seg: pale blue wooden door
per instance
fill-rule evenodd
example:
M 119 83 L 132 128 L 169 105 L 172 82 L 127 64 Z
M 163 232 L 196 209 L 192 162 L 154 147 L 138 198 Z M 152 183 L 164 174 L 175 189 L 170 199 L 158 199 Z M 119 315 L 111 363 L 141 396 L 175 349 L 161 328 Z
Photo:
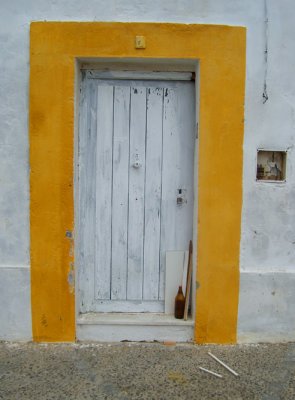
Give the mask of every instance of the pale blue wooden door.
M 189 81 L 123 80 L 99 79 L 92 73 L 87 73 L 83 80 L 81 98 L 78 154 L 78 197 L 79 299 L 81 312 L 164 312 L 165 253 L 169 250 L 185 250 L 192 236 L 193 210 L 193 177 L 195 134 L 195 106 L 194 83 Z

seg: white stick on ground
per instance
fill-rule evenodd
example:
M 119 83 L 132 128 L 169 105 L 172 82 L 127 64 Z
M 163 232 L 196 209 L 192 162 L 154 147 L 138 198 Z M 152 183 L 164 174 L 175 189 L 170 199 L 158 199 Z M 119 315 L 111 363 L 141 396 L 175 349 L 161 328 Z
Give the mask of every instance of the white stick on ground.
M 219 374 L 214 372 L 201 367 L 199 367 L 199 369 L 213 375 L 217 377 L 222 378 L 222 375 Z
M 208 354 L 220 364 L 233 374 L 233 375 L 237 376 L 240 375 L 236 372 L 223 362 L 214 355 L 212 353 L 208 352 Z

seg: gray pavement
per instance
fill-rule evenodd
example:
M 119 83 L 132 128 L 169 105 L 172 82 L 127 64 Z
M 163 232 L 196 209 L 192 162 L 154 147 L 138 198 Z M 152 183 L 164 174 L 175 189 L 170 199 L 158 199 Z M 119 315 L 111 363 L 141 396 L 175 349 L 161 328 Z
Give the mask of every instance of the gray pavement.
M 295 399 L 295 343 L 224 346 L 201 346 L 185 344 L 168 346 L 160 343 L 81 344 L 25 344 L 0 342 L 0 399 L 42 400 L 73 399 L 149 399 L 219 399 L 223 400 L 258 399 Z M 240 374 L 237 378 L 208 356 L 209 350 Z M 223 378 L 212 376 L 198 369 L 199 365 L 223 375 Z

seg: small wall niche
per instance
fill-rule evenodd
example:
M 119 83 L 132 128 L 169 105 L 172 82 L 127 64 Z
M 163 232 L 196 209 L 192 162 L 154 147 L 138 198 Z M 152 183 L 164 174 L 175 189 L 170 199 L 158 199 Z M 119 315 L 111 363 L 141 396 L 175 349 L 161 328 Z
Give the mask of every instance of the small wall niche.
M 256 179 L 257 181 L 278 182 L 286 182 L 286 161 L 287 151 L 267 150 L 257 149 L 257 168 Z

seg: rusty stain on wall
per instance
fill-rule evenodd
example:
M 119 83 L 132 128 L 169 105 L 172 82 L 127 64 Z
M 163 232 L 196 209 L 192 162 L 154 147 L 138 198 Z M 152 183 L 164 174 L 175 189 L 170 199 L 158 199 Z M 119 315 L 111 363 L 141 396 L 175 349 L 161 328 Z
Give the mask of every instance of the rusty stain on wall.
M 265 16 L 264 25 L 265 42 L 264 59 L 264 81 L 262 99 L 263 97 L 263 104 L 267 103 L 268 97 L 267 87 L 268 69 L 268 26 L 269 22 L 268 15 L 267 0 L 264 0 L 264 18 Z

